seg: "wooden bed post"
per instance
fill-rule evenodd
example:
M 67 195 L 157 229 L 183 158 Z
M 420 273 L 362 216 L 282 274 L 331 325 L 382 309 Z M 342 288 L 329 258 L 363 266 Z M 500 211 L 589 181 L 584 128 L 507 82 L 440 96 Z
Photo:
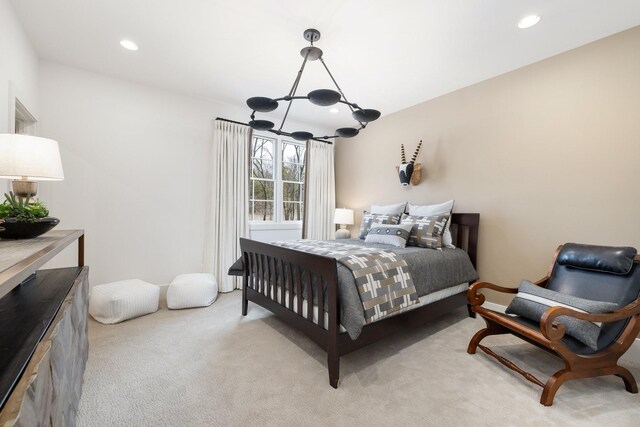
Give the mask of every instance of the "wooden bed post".
M 243 276 L 242 299 L 242 315 L 245 316 L 247 315 L 248 307 L 248 303 L 247 292 L 248 284 L 249 272 L 252 268 L 252 266 L 249 262 L 248 252 L 243 252 L 243 260 L 245 268 L 243 270 Z
M 327 359 L 330 383 L 333 388 L 338 388 L 339 378 L 339 370 L 340 356 L 338 351 L 339 319 L 339 301 L 337 289 L 337 265 L 334 263 L 334 270 L 333 274 L 335 279 L 326 282 L 328 297 L 328 325 L 327 348 L 328 357 Z M 321 294 L 318 298 L 322 298 Z
M 467 304 L 468 316 L 471 318 L 476 318 L 476 314 L 473 310 L 471 304 Z

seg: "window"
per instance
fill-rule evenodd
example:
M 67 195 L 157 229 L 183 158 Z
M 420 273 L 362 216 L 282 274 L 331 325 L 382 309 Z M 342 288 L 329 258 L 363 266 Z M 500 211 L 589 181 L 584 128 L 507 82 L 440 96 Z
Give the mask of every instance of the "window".
M 283 202 L 282 217 L 283 221 L 301 221 L 303 216 L 304 176 L 304 167 L 305 147 L 300 144 L 284 141 L 282 142 L 281 157 L 282 197 Z
M 251 158 L 252 168 L 252 172 L 250 183 L 251 187 L 250 206 L 250 221 L 274 221 L 275 188 L 274 169 L 274 150 L 277 140 L 254 136 L 252 142 Z
M 305 145 L 296 142 L 254 135 L 251 150 L 251 160 L 252 168 L 250 182 L 250 222 L 299 222 L 303 219 L 304 187 L 304 173 Z

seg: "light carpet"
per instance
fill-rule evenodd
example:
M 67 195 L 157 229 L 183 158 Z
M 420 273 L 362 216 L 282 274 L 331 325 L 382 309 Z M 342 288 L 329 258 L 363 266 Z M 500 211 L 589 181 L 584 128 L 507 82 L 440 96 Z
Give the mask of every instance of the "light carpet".
M 539 405 L 540 389 L 479 351 L 475 356 L 465 353 L 468 341 L 484 322 L 466 317 L 466 309 L 459 309 L 423 327 L 395 335 L 343 357 L 341 361 L 341 382 L 338 390 L 329 387 L 326 365 L 326 354 L 302 334 L 289 327 L 267 311 L 251 303 L 247 318 L 240 315 L 241 293 L 223 294 L 208 308 L 171 311 L 163 307 L 159 312 L 116 325 L 103 325 L 91 320 L 89 328 L 90 350 L 79 414 L 79 426 L 350 426 L 443 426 L 484 425 L 553 426 L 585 425 L 636 426 L 640 423 L 640 397 L 625 391 L 622 380 L 613 376 L 568 382 L 559 389 L 552 408 Z M 544 380 L 563 365 L 558 359 L 513 337 L 499 336 L 487 338 L 482 342 Z M 640 379 L 640 367 L 623 360 L 623 364 Z

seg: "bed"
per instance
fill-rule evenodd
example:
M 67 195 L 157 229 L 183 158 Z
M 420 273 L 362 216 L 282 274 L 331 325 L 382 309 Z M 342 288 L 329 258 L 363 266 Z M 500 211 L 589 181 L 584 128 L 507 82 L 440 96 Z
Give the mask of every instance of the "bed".
M 339 358 L 344 355 L 396 332 L 420 325 L 467 304 L 466 293 L 469 283 L 479 279 L 476 270 L 479 213 L 454 213 L 450 220 L 456 249 L 445 248 L 441 251 L 421 248 L 391 249 L 386 245 L 365 244 L 392 252 L 398 257 L 404 259 L 415 280 L 415 287 L 420 300 L 379 320 L 372 321 L 363 314 L 362 303 L 354 304 L 359 294 L 352 292 L 357 286 L 346 283 L 353 277 L 336 258 L 296 250 L 296 244 L 269 244 L 241 238 L 241 267 L 232 267 L 228 274 L 243 275 L 242 314 L 246 316 L 249 301 L 268 309 L 288 324 L 300 330 L 327 352 L 330 385 L 337 389 L 339 381 Z M 362 241 L 352 240 L 338 243 L 352 246 L 363 245 Z M 469 316 L 475 316 L 470 309 Z

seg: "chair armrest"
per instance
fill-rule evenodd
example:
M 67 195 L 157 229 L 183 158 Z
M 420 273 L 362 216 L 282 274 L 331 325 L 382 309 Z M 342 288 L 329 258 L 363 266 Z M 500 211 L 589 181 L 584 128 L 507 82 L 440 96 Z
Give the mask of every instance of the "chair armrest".
M 593 322 L 599 322 L 606 323 L 626 319 L 636 315 L 640 314 L 640 297 L 628 305 L 610 313 L 594 314 L 580 312 L 566 307 L 551 307 L 544 312 L 540 322 L 541 333 L 548 339 L 552 341 L 558 341 L 565 335 L 565 327 L 561 324 L 553 324 L 557 317 L 565 315 L 578 319 Z
M 518 289 L 516 288 L 510 288 L 504 287 L 487 282 L 482 282 L 478 281 L 471 285 L 467 292 L 467 297 L 469 304 L 473 306 L 477 306 L 482 305 L 485 301 L 485 296 L 477 291 L 481 289 L 489 289 L 504 293 L 517 293 Z

